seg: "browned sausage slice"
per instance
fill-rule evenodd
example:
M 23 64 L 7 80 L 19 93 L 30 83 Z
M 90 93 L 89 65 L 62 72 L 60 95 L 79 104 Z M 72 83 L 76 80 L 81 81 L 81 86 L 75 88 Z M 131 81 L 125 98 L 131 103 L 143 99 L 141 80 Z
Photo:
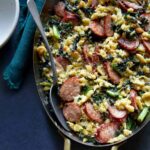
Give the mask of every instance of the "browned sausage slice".
M 94 52 L 91 58 L 92 63 L 93 65 L 97 65 L 98 64 L 100 60 L 98 54 L 95 52 Z
M 147 19 L 148 23 L 148 24 L 145 25 L 145 30 L 148 31 L 150 30 L 150 13 L 145 13 L 140 16 L 143 17 Z
M 126 11 L 128 10 L 128 9 L 124 3 L 123 0 L 118 0 L 118 3 L 121 8 Z
M 102 123 L 102 119 L 100 113 L 98 111 L 94 110 L 93 105 L 90 103 L 86 103 L 85 105 L 85 109 L 84 109 L 87 116 L 90 120 L 100 123 Z
M 65 10 L 65 4 L 62 2 L 58 2 L 56 6 L 55 4 L 54 11 L 55 9 L 55 14 L 59 16 L 60 17 L 62 17 L 62 21 L 66 22 L 70 21 L 75 24 L 76 22 L 77 24 L 78 20 L 77 15 L 71 12 Z
M 114 32 L 113 32 L 111 24 L 112 24 L 112 22 L 111 15 L 107 15 L 109 16 L 104 17 L 104 26 L 105 34 L 108 38 L 109 37 L 113 36 Z
M 116 132 L 118 129 L 118 124 L 114 122 L 110 122 L 112 123 L 105 123 L 101 125 L 100 126 L 97 130 L 95 136 L 96 140 L 101 143 L 106 143 L 111 139 L 115 137 Z
M 83 47 L 83 58 L 86 63 L 89 64 L 91 63 L 91 61 L 88 55 L 88 45 L 86 43 Z
M 138 110 L 137 103 L 136 105 L 136 100 L 137 92 L 135 90 L 131 90 L 130 93 L 130 97 L 132 106 L 137 110 Z
M 93 52 L 92 56 L 88 56 L 88 47 L 86 43 L 83 48 L 83 57 L 84 61 L 88 64 L 90 64 L 94 66 L 96 66 L 99 62 L 100 61 L 98 53 L 99 48 L 96 46 L 95 49 L 94 54 Z
M 129 40 L 124 38 L 120 38 L 118 41 L 119 45 L 123 48 L 129 51 L 130 52 L 132 52 L 136 50 L 136 49 L 139 45 L 139 43 L 140 43 L 138 39 L 136 40 Z
M 99 54 L 98 56 L 99 51 L 99 47 L 97 46 L 96 45 L 95 50 L 91 57 L 91 61 L 93 65 L 97 65 L 100 61 Z
M 54 6 L 55 14 L 58 15 L 60 17 L 64 17 L 65 13 L 65 4 L 63 2 L 59 2 Z
M 127 8 L 131 8 L 135 10 L 138 10 L 143 8 L 143 7 L 135 3 L 127 1 L 123 1 L 123 2 Z
M 78 122 L 80 119 L 82 114 L 81 109 L 77 104 L 73 103 L 68 103 L 64 106 L 63 111 L 64 117 L 65 117 L 67 121 L 74 122 Z
M 69 61 L 65 58 L 61 57 L 63 56 L 58 56 L 57 58 L 56 56 L 56 61 L 65 69 L 69 63 Z
M 71 12 L 67 11 L 65 11 L 64 15 L 64 19 L 63 17 L 62 21 L 66 22 L 70 21 L 75 24 L 79 23 L 78 22 L 78 20 L 77 15 Z
M 118 0 L 118 3 L 122 9 L 126 11 L 130 8 L 131 8 L 136 11 L 137 10 L 144 8 L 143 7 L 135 3 L 127 1 L 122 0 Z
M 80 86 L 79 79 L 76 77 L 72 77 L 68 79 L 62 84 L 62 85 L 60 89 L 59 94 L 62 100 L 66 102 L 74 101 L 73 100 L 73 98 L 78 95 L 80 94 Z
M 92 3 L 91 8 L 95 8 L 97 6 L 98 2 L 97 0 L 92 0 Z
M 104 68 L 110 79 L 114 84 L 119 84 L 120 80 L 120 78 L 118 74 L 113 70 L 110 64 L 110 62 L 104 62 L 103 66 L 104 64 Z
M 96 122 L 101 123 L 103 122 L 101 121 L 103 121 L 101 117 L 100 112 L 96 111 L 91 103 L 86 103 L 85 106 L 85 112 L 86 114 L 89 118 L 90 119 Z
M 126 117 L 127 113 L 127 112 L 123 110 L 119 110 L 115 107 L 113 106 L 109 106 L 109 108 L 108 109 L 112 117 L 116 119 L 122 119 Z
M 150 54 L 150 42 L 148 41 L 142 40 L 142 42 L 148 53 Z
M 105 35 L 104 31 L 104 27 L 102 26 L 101 26 L 100 22 L 96 21 L 91 21 L 90 25 L 89 26 L 90 30 L 91 29 L 93 33 L 100 37 L 104 37 Z

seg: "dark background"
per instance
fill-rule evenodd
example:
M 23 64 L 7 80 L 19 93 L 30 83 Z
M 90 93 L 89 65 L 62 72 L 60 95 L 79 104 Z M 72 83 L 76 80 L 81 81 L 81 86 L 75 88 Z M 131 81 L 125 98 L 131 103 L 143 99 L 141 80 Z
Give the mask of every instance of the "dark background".
M 10 61 L 12 57 L 14 52 L 10 49 L 9 45 L 11 44 L 11 39 L 4 48 L 0 50 L 0 150 L 63 150 L 63 139 L 58 133 L 56 128 L 52 124 L 49 120 L 43 108 L 39 97 L 36 89 L 33 72 L 32 63 L 32 59 L 29 59 L 29 67 L 26 69 L 24 77 L 24 82 L 22 86 L 19 91 L 12 91 L 8 89 L 6 85 L 2 79 L 2 74 L 4 69 Z M 122 146 L 119 150 L 150 150 L 150 128 L 149 123 L 142 132 Z M 72 148 L 74 150 L 93 150 L 90 148 L 84 147 L 76 143 L 73 143 Z M 31 54 L 32 56 L 32 51 Z

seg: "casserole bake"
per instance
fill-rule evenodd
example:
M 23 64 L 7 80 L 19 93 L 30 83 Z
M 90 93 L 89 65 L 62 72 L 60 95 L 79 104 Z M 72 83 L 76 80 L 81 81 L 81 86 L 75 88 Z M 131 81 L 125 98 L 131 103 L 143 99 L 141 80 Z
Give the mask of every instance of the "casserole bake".
M 94 146 L 111 145 L 105 143 L 117 143 L 123 141 L 137 132 L 140 128 L 146 124 L 149 112 L 150 88 L 150 72 L 149 29 L 149 3 L 145 1 L 145 3 L 124 1 L 92 1 L 71 1 L 59 2 L 54 8 L 53 16 L 50 16 L 45 26 L 45 31 L 50 40 L 49 41 L 53 48 L 53 53 L 56 60 L 58 76 L 58 83 L 60 87 L 59 93 L 62 104 L 61 108 L 70 128 L 73 130 L 72 134 L 80 141 L 85 144 Z M 38 86 L 43 90 L 45 95 L 47 95 L 52 83 L 52 79 L 48 55 L 40 37 L 39 37 L 35 44 L 35 50 L 39 60 L 41 80 Z

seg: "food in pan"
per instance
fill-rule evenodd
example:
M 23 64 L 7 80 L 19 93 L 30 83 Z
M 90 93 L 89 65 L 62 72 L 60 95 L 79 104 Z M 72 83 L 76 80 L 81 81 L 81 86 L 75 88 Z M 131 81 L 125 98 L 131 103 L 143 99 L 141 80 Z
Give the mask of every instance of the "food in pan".
M 53 15 L 49 15 L 49 19 L 45 27 L 45 31 L 53 50 L 53 54 L 55 58 L 57 69 L 60 101 L 62 102 L 61 108 L 67 123 L 74 133 L 78 135 L 85 142 L 102 143 L 100 144 L 113 143 L 122 140 L 131 135 L 144 121 L 149 112 L 150 102 L 150 4 L 148 0 L 66 0 L 57 3 L 54 8 Z M 45 92 L 47 94 L 52 83 L 52 77 L 48 54 L 41 38 L 40 38 L 35 46 L 35 49 L 39 58 L 41 67 L 41 75 L 43 80 L 40 84 Z

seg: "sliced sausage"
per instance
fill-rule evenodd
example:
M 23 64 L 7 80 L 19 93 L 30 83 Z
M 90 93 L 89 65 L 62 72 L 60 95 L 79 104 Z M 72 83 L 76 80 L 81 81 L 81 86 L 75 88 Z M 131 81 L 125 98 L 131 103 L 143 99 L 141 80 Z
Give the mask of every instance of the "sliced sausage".
M 93 65 L 97 65 L 100 61 L 99 54 L 98 56 L 99 51 L 99 47 L 97 46 L 96 45 L 95 50 L 92 56 L 91 61 Z
M 73 13 L 66 10 L 65 9 L 65 4 L 62 2 L 58 2 L 56 6 L 55 4 L 54 11 L 55 9 L 55 14 L 59 16 L 60 17 L 62 17 L 62 21 L 66 22 L 70 21 L 75 24 L 78 22 L 78 18 L 76 14 Z
M 112 23 L 111 15 L 107 15 L 109 16 L 105 16 L 104 19 L 104 28 L 105 34 L 108 38 L 109 37 L 113 36 L 114 32 L 113 33 L 112 26 L 111 27 Z
M 115 107 L 113 106 L 109 106 L 108 111 L 109 109 L 109 112 L 113 118 L 118 119 L 122 119 L 126 117 L 127 113 L 127 112 L 123 110 L 119 110 Z
M 131 90 L 130 93 L 130 97 L 132 106 L 137 110 L 138 110 L 138 108 L 136 102 L 137 92 L 135 90 Z
M 102 119 L 100 113 L 98 111 L 94 110 L 93 105 L 90 103 L 86 103 L 85 106 L 84 110 L 88 118 L 93 121 L 100 123 L 102 123 Z
M 123 2 L 127 8 L 132 8 L 134 10 L 138 10 L 143 8 L 143 7 L 135 3 L 127 1 L 123 1 Z
M 94 52 L 92 55 L 93 56 L 88 56 L 88 46 L 86 43 L 83 48 L 83 57 L 84 61 L 88 64 L 94 65 L 94 66 L 98 64 L 100 60 L 99 57 L 98 52 L 97 54 L 98 50 L 97 45 Z
M 65 105 L 63 109 L 63 113 L 66 120 L 72 122 L 78 122 L 80 119 L 82 114 L 81 109 L 77 104 L 73 103 L 69 103 L 65 104 Z
M 64 17 L 65 13 L 65 4 L 63 2 L 59 2 L 54 6 L 55 14 L 60 17 Z
M 143 9 L 143 7 L 135 3 L 127 1 L 122 0 L 118 0 L 118 3 L 122 9 L 126 11 L 130 8 L 131 8 L 136 11 L 142 9 Z
M 71 77 L 65 81 L 62 85 L 59 92 L 59 95 L 63 101 L 68 102 L 73 101 L 73 98 L 78 95 L 80 94 L 80 86 L 79 79 L 76 77 Z
M 86 63 L 89 64 L 91 63 L 91 61 L 88 55 L 88 45 L 86 43 L 83 47 L 83 58 Z
M 98 64 L 100 60 L 98 54 L 95 52 L 94 52 L 91 58 L 92 63 L 93 65 L 97 65 Z
M 100 37 L 104 37 L 105 35 L 104 31 L 104 27 L 99 23 L 101 22 L 95 21 L 91 21 L 91 22 L 89 26 L 89 27 L 95 35 L 99 36 Z
M 124 3 L 123 0 L 118 0 L 118 3 L 121 8 L 126 11 L 128 10 L 128 9 Z
M 71 12 L 67 11 L 65 11 L 64 16 L 62 20 L 62 21 L 66 22 L 70 21 L 74 24 L 77 24 L 78 23 L 78 19 L 77 15 Z
M 105 123 L 99 126 L 101 127 L 97 128 L 97 130 L 95 136 L 96 140 L 101 143 L 106 143 L 111 139 L 115 137 L 116 133 L 116 132 L 118 129 L 118 124 L 114 122 L 110 122 L 112 123 Z
M 59 56 L 55 58 L 58 63 L 65 69 L 67 66 L 68 64 L 69 66 L 69 61 L 65 58 L 61 57 L 63 56 Z
M 150 54 L 150 42 L 148 41 L 142 40 L 142 42 L 148 53 Z
M 148 31 L 150 30 L 150 13 L 145 13 L 140 16 L 143 17 L 147 19 L 148 23 L 148 24 L 145 25 L 145 30 Z
M 122 47 L 124 49 L 128 50 L 130 52 L 134 52 L 139 45 L 140 43 L 138 39 L 136 40 L 129 40 L 125 38 L 120 38 L 118 41 L 118 42 L 121 48 Z
M 97 6 L 98 2 L 97 0 L 92 0 L 92 3 L 91 8 L 95 8 Z
M 113 70 L 110 64 L 110 62 L 104 62 L 103 66 L 104 64 L 104 68 L 110 79 L 114 84 L 119 84 L 120 80 L 120 78 L 118 74 Z

